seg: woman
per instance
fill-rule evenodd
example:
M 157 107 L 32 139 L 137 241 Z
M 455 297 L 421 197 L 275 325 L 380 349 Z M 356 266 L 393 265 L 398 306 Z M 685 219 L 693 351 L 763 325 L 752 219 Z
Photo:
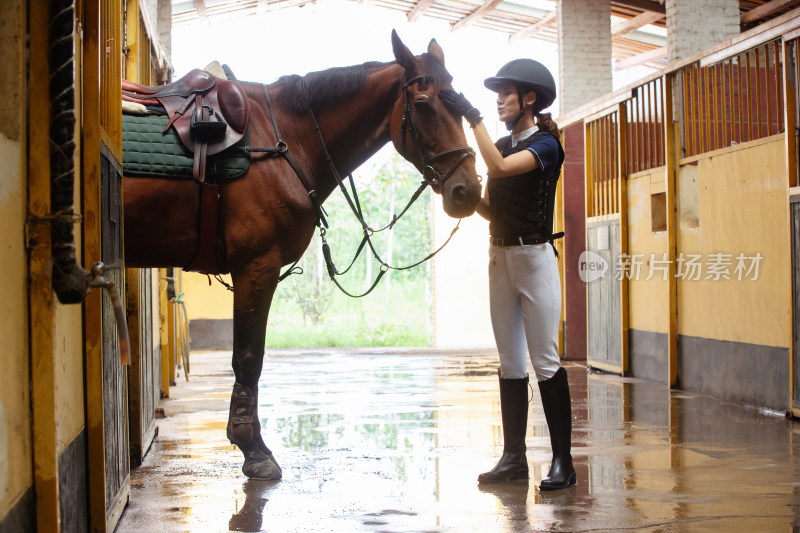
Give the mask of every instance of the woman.
M 446 90 L 439 96 L 452 111 L 466 118 L 471 126 L 489 174 L 486 190 L 477 212 L 490 221 L 490 259 L 489 270 L 491 318 L 500 360 L 499 379 L 504 445 L 503 455 L 493 469 L 478 476 L 478 483 L 498 483 L 529 478 L 525 441 L 528 407 L 527 349 L 537 379 L 551 439 L 553 457 L 548 476 L 541 481 L 540 490 L 559 490 L 577 483 L 571 456 L 571 408 L 567 373 L 560 365 L 558 350 L 558 332 L 561 304 L 560 284 L 553 239 L 562 236 L 552 234 L 555 189 L 564 157 L 557 126 L 543 110 L 552 104 L 556 95 L 554 79 L 545 66 L 531 59 L 518 59 L 505 64 L 495 76 L 485 80 L 485 86 L 498 93 L 497 104 L 499 118 L 512 133 L 493 144 L 478 110 L 461 94 Z

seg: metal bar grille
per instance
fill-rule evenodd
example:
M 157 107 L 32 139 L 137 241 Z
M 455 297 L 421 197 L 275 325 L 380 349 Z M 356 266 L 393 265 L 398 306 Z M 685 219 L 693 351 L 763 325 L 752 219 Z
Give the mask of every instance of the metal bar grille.
M 663 121 L 664 113 L 663 90 L 664 78 L 657 78 L 639 87 L 635 90 L 633 98 L 625 102 L 628 119 L 626 127 L 628 133 L 629 147 L 626 168 L 627 175 L 664 165 L 664 134 Z
M 800 85 L 800 71 L 798 67 L 800 43 L 800 37 L 785 42 L 786 72 L 784 79 L 786 84 L 787 108 L 786 122 L 787 134 L 792 136 L 787 144 L 789 148 L 788 158 L 789 162 L 789 187 L 796 187 L 800 185 L 800 167 L 797 163 L 800 158 L 798 152 L 800 145 L 800 131 L 798 127 L 800 123 L 800 95 L 798 89 Z M 781 98 L 781 102 L 785 101 Z
M 736 144 L 755 140 L 781 133 L 784 127 L 782 78 L 783 74 L 782 43 L 779 38 L 715 64 L 703 67 L 693 64 L 683 68 L 681 80 L 684 97 L 683 122 L 683 154 L 688 157 Z
M 587 191 L 589 191 L 587 202 L 587 216 L 592 217 L 619 213 L 619 201 L 617 197 L 620 190 L 619 176 L 616 170 L 618 161 L 617 132 L 619 125 L 618 113 L 616 111 L 597 119 L 586 123 L 586 142 L 588 163 L 586 167 Z

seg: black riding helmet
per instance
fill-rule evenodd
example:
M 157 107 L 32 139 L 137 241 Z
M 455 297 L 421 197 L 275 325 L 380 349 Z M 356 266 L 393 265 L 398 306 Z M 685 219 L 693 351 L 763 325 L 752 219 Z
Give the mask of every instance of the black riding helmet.
M 538 113 L 552 104 L 556 96 L 556 87 L 554 78 L 548 69 L 541 63 L 532 59 L 520 58 L 511 61 L 502 66 L 494 77 L 487 78 L 484 82 L 485 87 L 497 93 L 501 84 L 507 82 L 515 83 L 521 108 L 520 114 L 513 122 L 505 124 L 510 131 L 524 114 L 524 106 L 522 98 L 523 89 L 532 90 L 536 93 L 537 97 L 533 107 L 534 115 Z

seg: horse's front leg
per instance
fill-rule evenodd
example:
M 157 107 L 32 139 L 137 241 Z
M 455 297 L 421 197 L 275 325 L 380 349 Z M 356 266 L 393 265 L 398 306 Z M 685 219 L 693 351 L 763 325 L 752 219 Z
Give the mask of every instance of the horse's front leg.
M 234 289 L 234 339 L 232 364 L 235 375 L 235 382 L 232 394 L 227 432 L 229 440 L 241 449 L 245 460 L 241 471 L 249 478 L 280 480 L 283 472 L 260 435 L 261 426 L 258 415 L 258 385 L 263 363 L 266 329 L 269 308 L 278 282 L 279 267 L 270 267 L 268 259 L 254 261 L 240 271 L 232 273 Z

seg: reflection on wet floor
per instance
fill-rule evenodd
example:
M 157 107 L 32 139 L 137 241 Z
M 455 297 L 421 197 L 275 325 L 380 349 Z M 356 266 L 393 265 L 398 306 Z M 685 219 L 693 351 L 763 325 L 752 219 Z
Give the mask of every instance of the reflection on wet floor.
M 771 414 L 629 378 L 588 372 L 584 366 L 567 363 L 574 413 L 573 454 L 579 485 L 563 491 L 540 493 L 536 487 L 550 464 L 549 439 L 537 387 L 532 387 L 527 443 L 531 482 L 477 487 L 476 474 L 491 468 L 502 449 L 495 355 L 491 352 L 442 353 L 372 352 L 361 350 L 336 350 L 319 352 L 282 351 L 268 352 L 259 389 L 259 410 L 264 438 L 285 471 L 281 482 L 247 480 L 241 473 L 241 456 L 224 437 L 232 379 L 228 353 L 192 353 L 192 379 L 171 390 L 172 397 L 161 402 L 167 418 L 158 420 L 159 434 L 142 467 L 131 472 L 131 500 L 117 531 L 252 531 L 487 532 L 648 530 L 652 531 L 791 531 L 800 525 L 800 479 L 796 457 L 800 450 L 800 431 L 796 422 Z

